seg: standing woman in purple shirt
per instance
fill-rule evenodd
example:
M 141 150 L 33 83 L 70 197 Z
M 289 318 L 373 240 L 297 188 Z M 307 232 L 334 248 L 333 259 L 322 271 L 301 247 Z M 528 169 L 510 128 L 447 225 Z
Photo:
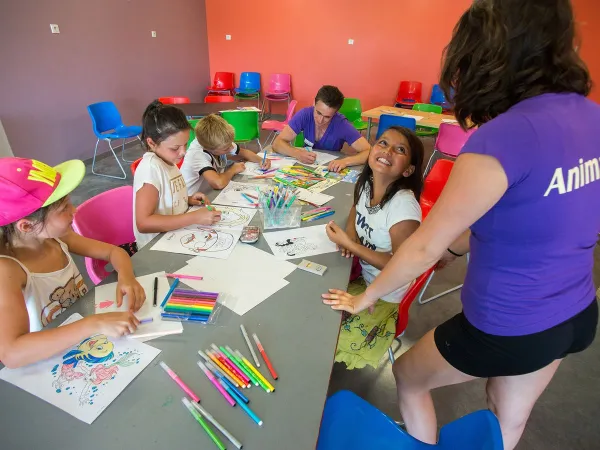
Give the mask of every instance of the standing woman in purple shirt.
M 340 90 L 334 86 L 325 85 L 320 88 L 315 98 L 314 106 L 301 109 L 290 121 L 274 141 L 273 148 L 276 152 L 298 159 L 301 163 L 310 164 L 315 163 L 316 155 L 310 150 L 317 149 L 335 151 L 340 151 L 345 143 L 351 146 L 358 154 L 329 162 L 329 169 L 337 172 L 348 166 L 365 164 L 368 158 L 370 147 L 368 142 L 343 115 L 338 112 L 344 102 L 344 97 Z M 294 147 L 293 142 L 295 138 L 300 132 L 304 132 L 304 138 L 303 148 Z
M 463 129 L 470 123 L 479 126 L 457 159 L 445 189 L 421 227 L 406 240 L 363 295 L 353 297 L 334 288 L 322 296 L 332 308 L 356 314 L 374 304 L 376 300 L 417 277 L 438 261 L 447 262 L 470 251 L 471 257 L 462 293 L 463 312 L 432 330 L 393 364 L 400 409 L 409 433 L 430 445 L 436 442 L 437 423 L 430 390 L 485 377 L 488 405 L 500 421 L 505 448 L 511 450 L 517 445 L 533 407 L 566 356 L 588 348 L 595 336 L 599 313 L 592 280 L 593 252 L 600 229 L 600 106 L 584 98 L 591 88 L 587 69 L 575 50 L 573 13 L 569 0 L 478 0 L 463 14 L 445 51 L 441 82 L 446 94 L 454 87 L 455 114 Z

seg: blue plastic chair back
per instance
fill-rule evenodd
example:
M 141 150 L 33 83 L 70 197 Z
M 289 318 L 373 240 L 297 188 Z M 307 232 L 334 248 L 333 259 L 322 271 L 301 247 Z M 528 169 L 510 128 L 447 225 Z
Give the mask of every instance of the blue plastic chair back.
M 379 118 L 378 129 L 376 139 L 379 139 L 382 133 L 386 130 L 391 126 L 401 126 L 416 131 L 416 119 L 412 118 L 405 117 L 388 114 L 382 114 Z
M 123 126 L 121 115 L 113 102 L 100 102 L 88 106 L 87 109 L 92 121 L 93 129 L 94 133 L 99 139 L 103 139 L 102 133 L 119 128 Z
M 243 72 L 240 77 L 240 82 L 239 91 L 260 91 L 260 73 L 254 72 Z
M 340 391 L 327 400 L 321 425 L 317 446 L 317 450 L 362 450 L 366 449 L 439 450 L 504 450 L 498 421 L 490 411 L 480 411 L 466 416 L 442 428 L 439 443 L 435 445 L 426 444 L 412 437 L 389 418 L 367 402 L 348 391 Z
M 446 97 L 445 96 L 439 84 L 434 84 L 436 85 L 433 85 L 430 101 L 431 104 L 443 105 L 443 104 L 447 103 Z

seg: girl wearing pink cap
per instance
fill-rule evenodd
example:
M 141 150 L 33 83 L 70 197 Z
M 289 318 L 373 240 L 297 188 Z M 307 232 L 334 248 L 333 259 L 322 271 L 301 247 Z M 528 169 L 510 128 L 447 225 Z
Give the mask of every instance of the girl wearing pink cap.
M 38 161 L 21 158 L 2 158 L 0 162 L 0 261 L 0 333 L 0 361 L 8 367 L 14 368 L 30 364 L 50 357 L 97 333 L 118 337 L 134 332 L 139 322 L 132 312 L 139 309 L 145 299 L 144 291 L 135 278 L 130 260 L 125 251 L 112 245 L 85 238 L 73 232 L 71 226 L 75 209 L 68 196 L 80 183 L 85 173 L 85 165 L 79 160 L 68 161 L 54 168 Z M 118 273 L 117 303 L 121 305 L 125 294 L 130 300 L 131 311 L 92 315 L 71 324 L 53 329 L 43 330 L 45 326 L 87 292 L 87 288 L 69 252 L 92 258 L 109 261 Z

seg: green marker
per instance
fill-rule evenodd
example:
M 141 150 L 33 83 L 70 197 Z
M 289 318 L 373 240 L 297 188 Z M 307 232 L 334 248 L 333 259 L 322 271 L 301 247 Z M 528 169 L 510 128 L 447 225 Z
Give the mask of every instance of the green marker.
M 226 450 L 225 446 L 220 440 L 214 432 L 208 425 L 204 420 L 200 414 L 195 410 L 187 398 L 182 398 L 182 402 L 191 414 L 198 422 L 209 436 L 216 446 L 221 450 Z

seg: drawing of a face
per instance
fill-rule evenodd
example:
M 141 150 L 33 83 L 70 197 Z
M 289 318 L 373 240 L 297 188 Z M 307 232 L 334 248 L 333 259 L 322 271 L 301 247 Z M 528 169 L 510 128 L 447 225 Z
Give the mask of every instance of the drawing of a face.
M 248 216 L 246 214 L 236 210 L 222 208 L 221 211 L 222 214 L 220 224 L 227 226 L 233 226 L 240 225 L 244 223 L 248 220 Z
M 199 229 L 192 233 L 184 235 L 181 239 L 182 246 L 195 252 L 198 253 L 209 250 L 212 246 L 216 244 L 218 239 L 218 234 L 215 230 L 209 229 Z
M 93 337 L 86 341 L 83 341 L 78 348 L 78 349 L 94 358 L 103 358 L 112 352 L 114 348 L 114 344 L 108 340 L 108 338 L 104 335 L 98 335 Z

